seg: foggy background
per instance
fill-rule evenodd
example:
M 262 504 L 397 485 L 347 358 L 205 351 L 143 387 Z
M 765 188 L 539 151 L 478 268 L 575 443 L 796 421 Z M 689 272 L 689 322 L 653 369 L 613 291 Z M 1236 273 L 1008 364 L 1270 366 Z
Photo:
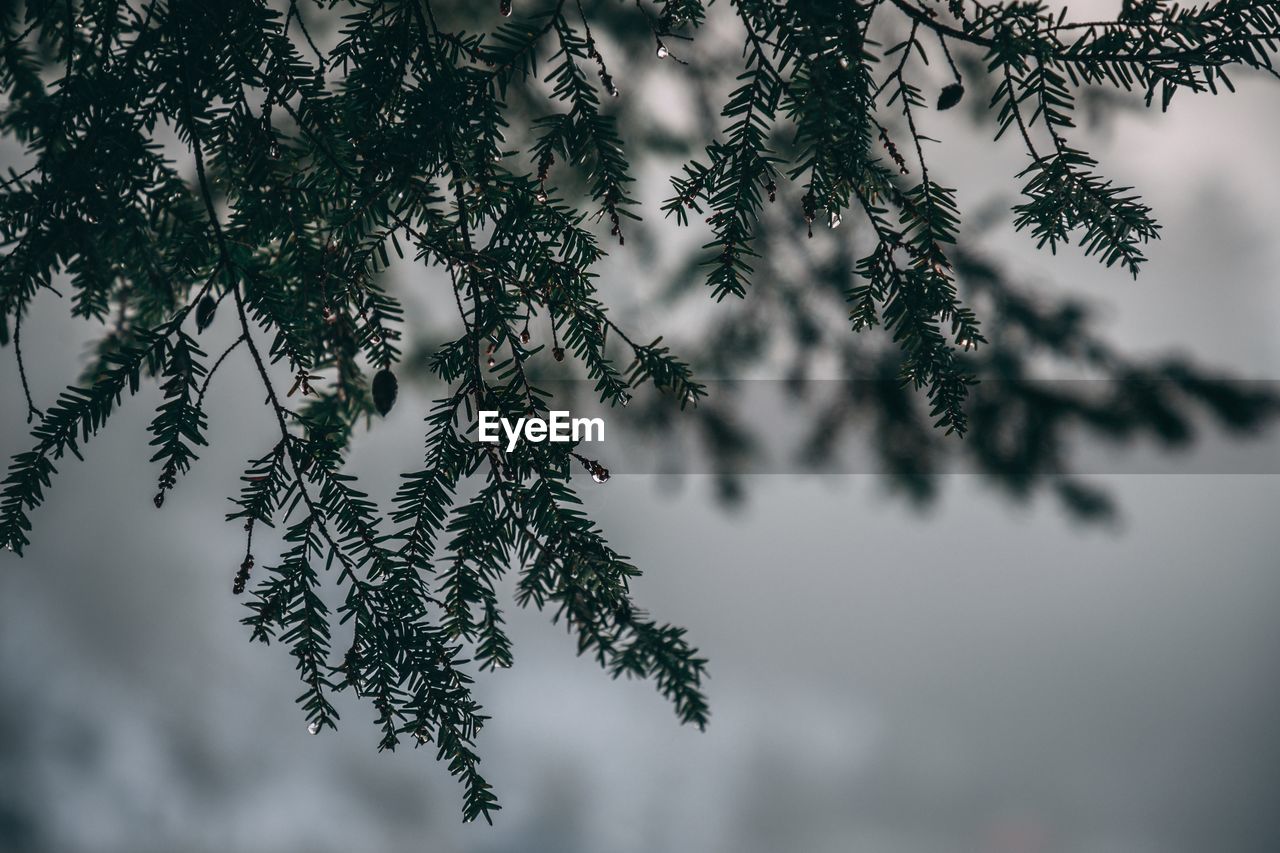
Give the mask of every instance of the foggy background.
M 211 447 L 157 512 L 145 427 L 157 398 L 153 390 L 126 404 L 80 462 L 63 462 L 24 559 L 0 558 L 0 851 L 433 851 L 630 853 L 634 851 L 1096 853 L 1260 853 L 1280 849 L 1280 677 L 1278 477 L 1267 474 L 1099 475 L 1124 512 L 1116 528 L 1076 527 L 1052 503 L 1012 504 L 972 476 L 947 476 L 940 504 L 923 515 L 888 497 L 876 476 L 749 476 L 746 506 L 728 513 L 710 500 L 706 479 L 622 475 L 581 493 L 613 544 L 646 572 L 633 588 L 640 606 L 684 626 L 710 661 L 712 722 L 706 734 L 680 725 L 649 683 L 612 682 L 540 613 L 508 609 L 516 667 L 477 678 L 476 695 L 493 718 L 478 740 L 484 771 L 504 804 L 494 826 L 460 823 L 461 791 L 428 749 L 379 754 L 366 707 L 342 693 L 340 730 L 312 738 L 293 699 L 301 691 L 286 647 L 251 645 L 230 585 L 244 548 L 241 527 L 221 521 L 246 460 L 269 446 L 274 426 L 242 352 L 212 382 L 209 405 Z M 1131 353 L 1184 352 L 1250 379 L 1280 376 L 1277 220 L 1280 216 L 1277 83 L 1242 77 L 1236 96 L 1176 98 L 1171 114 L 1122 115 L 1087 141 L 1106 175 L 1139 188 L 1165 229 L 1137 283 L 1069 249 L 1052 258 L 1002 223 L 985 236 L 984 248 L 1048 291 L 1086 294 L 1105 309 L 1105 334 Z M 1015 192 L 1016 150 L 948 114 L 930 169 L 959 188 L 962 209 Z M 351 468 L 376 498 L 393 494 L 398 473 L 417 464 L 428 397 L 405 387 L 394 413 L 357 447 Z M 23 330 L 37 406 L 49 401 L 77 371 L 93 328 L 64 316 L 65 306 L 43 296 Z M 29 444 L 16 369 L 8 350 L 0 370 L 0 451 L 7 457 Z M 601 295 L 624 305 L 651 272 L 615 249 Z M 659 235 L 672 227 L 656 214 L 667 184 L 648 181 L 645 212 Z M 254 547 L 260 567 L 277 551 L 265 535 Z

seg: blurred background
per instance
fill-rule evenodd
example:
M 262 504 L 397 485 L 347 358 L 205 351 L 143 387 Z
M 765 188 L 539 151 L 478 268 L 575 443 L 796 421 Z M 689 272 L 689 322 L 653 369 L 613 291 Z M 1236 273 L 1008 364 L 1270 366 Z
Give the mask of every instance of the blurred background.
M 460 823 L 460 791 L 427 750 L 378 754 L 367 708 L 343 695 L 340 730 L 312 738 L 292 698 L 300 691 L 285 647 L 250 645 L 230 583 L 243 551 L 242 531 L 221 519 L 247 457 L 261 453 L 274 429 L 244 359 L 233 360 L 210 389 L 210 448 L 158 513 L 145 431 L 155 392 L 127 405 L 79 463 L 64 464 L 24 560 L 5 559 L 0 574 L 0 850 L 28 853 L 184 851 L 584 851 L 827 851 L 1025 853 L 1264 853 L 1280 849 L 1280 683 L 1279 478 L 1274 446 L 1252 438 L 1246 464 L 1218 465 L 1213 437 L 1158 465 L 1101 467 L 1084 479 L 1110 496 L 1120 512 L 1106 525 L 1085 525 L 1050 502 L 1020 499 L 976 474 L 930 475 L 937 499 L 922 507 L 893 498 L 884 477 L 857 473 L 742 474 L 740 500 L 726 505 L 712 475 L 621 474 L 582 495 L 616 547 L 644 570 L 635 597 L 656 615 L 686 626 L 711 663 L 712 724 L 705 734 L 680 726 L 649 684 L 612 682 L 589 661 L 574 658 L 572 639 L 537 613 L 508 610 L 516 667 L 477 678 L 477 696 L 493 718 L 479 740 L 486 774 L 505 805 L 494 826 Z M 1137 282 L 1066 249 L 1050 257 L 1000 218 L 981 233 L 981 250 L 1035 291 L 1084 298 L 1094 306 L 1095 332 L 1134 357 L 1175 353 L 1240 378 L 1269 381 L 1280 371 L 1280 247 L 1270 229 L 1280 217 L 1275 80 L 1241 78 L 1232 97 L 1180 97 L 1167 115 L 1118 108 L 1079 131 L 1107 175 L 1138 186 L 1166 230 Z M 676 160 L 653 152 L 638 170 L 650 238 L 611 254 L 601 296 L 652 338 L 672 326 L 697 345 L 708 299 L 682 310 L 653 307 L 654 269 L 677 270 L 700 236 L 658 216 Z M 1017 151 L 957 111 L 934 119 L 933 165 L 969 211 L 1016 194 Z M 417 463 L 431 388 L 404 387 L 398 407 L 354 453 L 352 467 L 375 497 L 389 498 L 399 473 Z M 78 373 L 96 332 L 50 299 L 39 303 L 23 330 L 38 405 Z M 673 98 L 683 72 L 669 65 L 627 90 L 659 125 L 705 122 L 696 103 Z M 8 456 L 28 445 L 23 406 L 8 403 L 0 414 L 0 452 Z M 406 268 L 398 284 L 410 302 L 444 280 Z M 0 400 L 22 399 L 9 358 L 0 372 Z M 782 379 L 788 366 L 764 357 L 753 375 Z M 733 53 L 735 33 L 710 29 Z

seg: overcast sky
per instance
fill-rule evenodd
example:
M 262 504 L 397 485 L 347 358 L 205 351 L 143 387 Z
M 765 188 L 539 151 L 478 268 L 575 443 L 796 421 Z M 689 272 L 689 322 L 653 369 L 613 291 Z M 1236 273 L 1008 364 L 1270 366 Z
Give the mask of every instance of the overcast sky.
M 272 426 L 245 364 L 233 363 L 212 387 L 212 449 L 157 513 L 146 445 L 147 397 L 128 407 L 56 481 L 25 560 L 0 559 L 0 848 L 22 851 L 556 851 L 821 851 L 1045 853 L 1260 853 L 1280 849 L 1277 628 L 1280 479 L 1274 476 L 1173 475 L 1100 477 L 1123 507 L 1118 530 L 1078 529 L 1049 504 L 1012 505 L 972 477 L 948 477 L 938 508 L 922 516 L 889 498 L 874 476 L 754 477 L 740 513 L 718 510 L 702 477 L 687 477 L 677 489 L 650 476 L 622 476 L 587 492 L 590 507 L 618 547 L 647 572 L 635 589 L 641 605 L 688 628 L 711 660 L 713 723 L 705 735 L 681 726 L 648 684 L 612 683 L 537 613 L 510 612 L 517 666 L 478 679 L 478 693 L 494 718 L 480 740 L 486 771 L 505 804 L 495 828 L 459 822 L 460 791 L 427 751 L 380 754 L 365 709 L 345 702 L 340 730 L 312 738 L 292 700 L 299 691 L 286 648 L 250 646 L 230 584 L 243 546 L 239 529 L 220 520 L 247 455 L 268 444 Z M 1106 334 L 1135 352 L 1184 351 L 1252 378 L 1276 378 L 1280 196 L 1275 82 L 1245 81 L 1236 97 L 1181 99 L 1170 115 L 1122 117 L 1092 144 L 1108 175 L 1139 187 L 1166 229 L 1138 283 L 1067 250 L 1054 259 L 999 227 L 986 246 L 1045 289 L 1087 294 L 1105 308 Z M 1014 189 L 1011 153 L 952 117 L 934 168 L 958 186 L 966 206 Z M 376 494 L 392 494 L 395 474 L 417 461 L 427 400 L 410 392 L 352 462 Z M 23 330 L 38 394 L 47 401 L 76 369 L 85 332 L 46 301 Z M 0 411 L 0 449 L 6 456 L 28 445 L 20 405 Z M 16 374 L 5 352 L 0 399 L 17 400 Z M 621 253 L 613 288 L 646 275 Z

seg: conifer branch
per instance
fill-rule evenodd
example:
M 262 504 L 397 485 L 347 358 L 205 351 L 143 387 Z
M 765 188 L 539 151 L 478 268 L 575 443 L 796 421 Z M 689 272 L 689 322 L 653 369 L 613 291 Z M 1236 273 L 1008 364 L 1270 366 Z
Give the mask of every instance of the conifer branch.
M 545 608 L 610 675 L 650 679 L 684 722 L 706 726 L 705 661 L 680 629 L 649 618 L 631 596 L 636 570 L 583 510 L 575 473 L 591 487 L 609 480 L 608 461 L 575 446 L 482 444 L 474 437 L 481 408 L 516 417 L 549 411 L 558 399 L 538 386 L 550 370 L 588 379 L 602 403 L 621 409 L 644 382 L 673 398 L 715 442 L 710 457 L 732 458 L 737 439 L 698 373 L 762 355 L 768 325 L 793 327 L 802 352 L 821 341 L 848 368 L 894 379 L 878 398 L 853 389 L 832 408 L 830 424 L 854 409 L 869 414 L 877 447 L 899 479 L 918 491 L 931 462 L 928 425 L 971 436 L 961 447 L 1016 490 L 1023 487 L 994 428 L 999 408 L 972 391 L 978 369 L 1020 362 L 1001 346 L 1001 325 L 1114 376 L 1131 377 L 1130 363 L 1084 332 L 1072 312 L 1043 310 L 964 246 L 955 191 L 926 151 L 929 112 L 959 105 L 970 73 L 990 77 L 995 137 L 1016 129 L 1028 154 L 1014 225 L 1051 250 L 1068 243 L 1136 275 L 1160 229 L 1134 191 L 1109 181 L 1072 131 L 1081 86 L 1136 93 L 1166 109 L 1176 93 L 1228 90 L 1238 69 L 1276 76 L 1280 3 L 1227 0 L 1192 8 L 1152 0 L 1130 5 L 1114 20 L 1073 21 L 1038 4 L 735 0 L 726 8 L 742 28 L 731 69 L 717 68 L 703 0 L 626 5 L 618 16 L 564 0 L 496 4 L 502 21 L 466 5 L 369 1 L 338 10 L 291 0 L 124 6 L 67 0 L 29 4 L 0 20 L 0 88 L 8 98 L 0 130 L 26 157 L 0 183 L 0 345 L 11 342 L 34 447 L 15 456 L 0 489 L 0 541 L 21 554 L 59 460 L 99 432 L 124 398 L 154 378 L 162 397 L 148 427 L 158 471 L 157 507 L 208 440 L 207 392 L 214 376 L 243 346 L 278 434 L 268 452 L 249 461 L 230 519 L 245 524 L 245 557 L 230 587 L 248 596 L 250 638 L 288 644 L 305 690 L 299 700 L 311 731 L 337 726 L 338 693 L 349 690 L 373 703 L 381 748 L 427 743 L 463 785 L 463 817 L 492 819 L 499 802 L 480 771 L 476 740 L 486 718 L 471 694 L 468 668 L 501 669 L 514 663 L 498 580 L 516 573 L 516 605 Z M 642 53 L 703 95 L 729 90 L 705 127 L 678 140 L 699 155 L 678 170 L 663 209 L 680 226 L 704 228 L 705 298 L 740 297 L 747 329 L 712 337 L 704 358 L 622 329 L 601 261 L 645 228 L 639 214 L 635 97 L 651 70 L 629 59 Z M 385 272 L 402 261 L 443 271 L 458 315 L 425 363 L 433 393 L 419 469 L 402 474 L 388 513 L 346 473 L 344 456 L 364 427 L 397 405 L 402 334 L 431 320 L 386 287 Z M 105 326 L 84 379 L 41 412 L 34 403 L 22 320 L 56 276 L 65 278 L 69 313 Z M 1100 429 L 1177 438 L 1183 426 L 1167 396 L 1144 386 L 1130 405 L 1054 400 L 1055 414 Z M 1159 374 L 1232 426 L 1257 424 L 1277 407 L 1174 363 Z M 229 298 L 235 339 L 209 365 L 200 338 Z M 172 127 L 194 162 L 195 183 L 185 180 L 160 143 Z M 253 576 L 265 527 L 282 541 L 281 560 Z M 1097 510 L 1098 497 L 1070 481 L 1058 493 L 1083 511 Z M 334 568 L 344 599 L 330 610 L 321 579 Z M 949 77 L 934 101 L 927 67 L 932 55 Z M 870 248 L 837 230 L 852 209 Z M 870 358 L 862 333 L 876 327 L 890 340 Z M 352 625 L 346 651 L 332 650 L 335 623 Z M 993 305 L 994 324 L 969 307 L 974 294 Z M 1006 404 L 1023 405 L 1034 395 L 1015 382 Z M 822 317 L 807 316 L 806 301 L 831 297 Z M 294 373 L 287 393 L 272 372 L 280 362 Z M 331 48 L 319 26 L 325 17 L 336 26 Z M 1033 461 L 1028 470 L 1062 472 L 1053 462 Z

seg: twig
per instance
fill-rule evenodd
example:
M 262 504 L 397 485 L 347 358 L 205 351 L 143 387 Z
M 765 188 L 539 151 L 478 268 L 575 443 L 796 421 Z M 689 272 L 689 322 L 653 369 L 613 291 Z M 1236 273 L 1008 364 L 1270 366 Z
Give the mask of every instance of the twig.
M 38 417 L 43 421 L 44 414 L 34 405 L 27 377 L 21 343 L 21 332 L 23 313 L 20 306 L 16 316 L 14 335 L 14 344 L 16 357 L 21 383 L 25 397 L 27 408 L 27 423 L 31 423 L 34 417 Z

